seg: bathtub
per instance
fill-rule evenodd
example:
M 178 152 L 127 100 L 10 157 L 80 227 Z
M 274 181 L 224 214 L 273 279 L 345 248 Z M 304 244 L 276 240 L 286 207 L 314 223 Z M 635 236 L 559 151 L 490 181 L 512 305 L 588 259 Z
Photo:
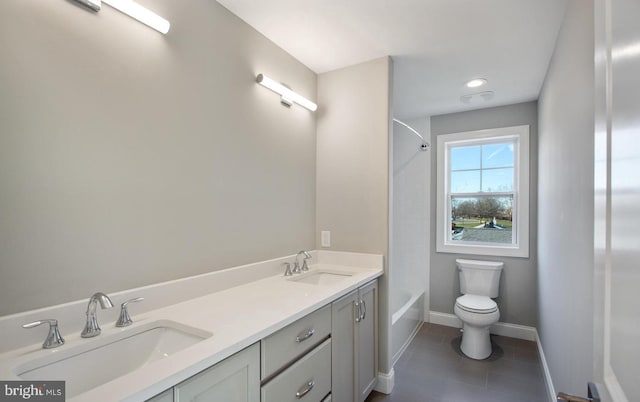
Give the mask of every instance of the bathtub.
M 392 338 L 391 342 L 392 350 L 392 365 L 394 365 L 412 340 L 422 324 L 424 317 L 424 292 L 417 292 L 413 294 L 405 293 L 400 295 L 396 300 L 393 307 L 391 334 Z

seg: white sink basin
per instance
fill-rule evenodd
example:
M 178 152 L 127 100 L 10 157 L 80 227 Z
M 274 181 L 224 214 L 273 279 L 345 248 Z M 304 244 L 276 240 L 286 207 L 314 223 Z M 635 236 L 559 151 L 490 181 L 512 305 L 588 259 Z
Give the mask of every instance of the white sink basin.
M 155 361 L 160 360 L 212 336 L 210 332 L 187 326 L 176 322 L 163 320 L 148 323 L 134 328 L 124 329 L 118 333 L 107 335 L 103 334 L 98 337 L 68 349 L 62 346 L 50 355 L 24 363 L 15 368 L 14 372 L 21 380 L 66 380 L 66 397 L 70 398 L 124 375 Z
M 321 270 L 314 270 L 297 275 L 288 279 L 291 281 L 322 286 L 323 285 L 332 285 L 341 282 L 354 274 L 346 271 L 330 270 L 323 269 Z

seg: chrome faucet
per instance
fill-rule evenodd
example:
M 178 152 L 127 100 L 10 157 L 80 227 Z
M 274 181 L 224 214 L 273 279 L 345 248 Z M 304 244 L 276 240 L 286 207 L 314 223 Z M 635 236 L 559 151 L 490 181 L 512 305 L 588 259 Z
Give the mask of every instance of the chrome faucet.
M 109 308 L 113 307 L 113 304 L 109 297 L 104 293 L 98 292 L 91 296 L 88 305 L 86 313 L 87 318 L 85 327 L 81 333 L 81 337 L 86 338 L 94 337 L 100 334 L 101 330 L 98 324 L 97 319 L 96 310 L 98 301 L 100 304 L 102 309 Z
M 303 271 L 308 271 L 309 269 L 307 265 L 307 260 L 313 257 L 306 251 L 302 250 L 296 255 L 293 271 L 291 271 L 295 274 L 300 273 Z M 298 260 L 298 256 L 302 254 L 304 257 L 302 267 L 301 267 Z
M 128 311 L 128 304 L 132 302 L 139 302 L 145 299 L 142 297 L 132 299 L 128 300 L 121 304 L 121 308 L 120 315 L 115 325 L 117 327 L 125 327 L 131 325 L 133 321 Z
M 64 340 L 59 331 L 58 326 L 58 321 L 54 319 L 44 319 L 25 324 L 21 327 L 26 328 L 32 328 L 44 324 L 49 324 L 49 331 L 47 336 L 41 348 L 48 349 L 55 348 L 64 344 Z

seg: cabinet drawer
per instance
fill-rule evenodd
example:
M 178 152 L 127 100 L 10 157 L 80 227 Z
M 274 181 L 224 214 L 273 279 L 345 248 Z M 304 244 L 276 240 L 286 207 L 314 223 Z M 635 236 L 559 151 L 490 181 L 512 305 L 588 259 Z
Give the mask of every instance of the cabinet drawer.
M 317 402 L 322 400 L 331 390 L 331 339 L 328 339 L 277 376 L 261 388 L 261 402 Z
M 279 370 L 284 366 L 311 349 L 330 334 L 331 330 L 331 313 L 330 304 L 306 316 L 277 332 L 262 340 L 261 355 L 261 379 L 264 380 Z

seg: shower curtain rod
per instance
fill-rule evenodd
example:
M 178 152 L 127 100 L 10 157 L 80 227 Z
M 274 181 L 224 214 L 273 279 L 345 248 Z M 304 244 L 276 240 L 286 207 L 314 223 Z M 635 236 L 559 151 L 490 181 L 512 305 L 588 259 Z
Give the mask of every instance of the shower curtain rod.
M 413 128 L 406 123 L 403 122 L 398 119 L 394 118 L 393 117 L 393 121 L 407 128 L 408 129 L 423 141 L 420 147 L 421 151 L 426 151 L 429 149 L 430 145 L 424 138 L 424 137 Z

